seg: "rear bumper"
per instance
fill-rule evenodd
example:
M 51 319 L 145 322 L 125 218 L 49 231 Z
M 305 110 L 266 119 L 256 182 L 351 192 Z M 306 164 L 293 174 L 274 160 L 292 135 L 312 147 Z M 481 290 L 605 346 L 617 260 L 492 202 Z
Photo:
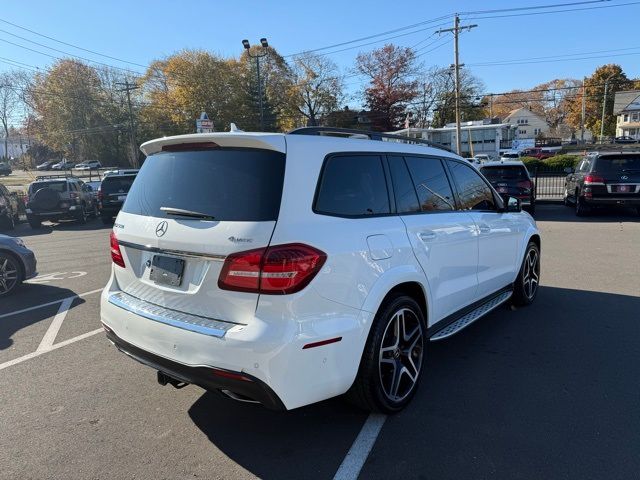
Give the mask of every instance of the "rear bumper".
M 276 394 L 263 382 L 257 378 L 245 373 L 214 369 L 206 366 L 190 366 L 156 355 L 134 346 L 120 338 L 112 331 L 105 328 L 107 338 L 123 353 L 143 364 L 166 374 L 178 380 L 197 385 L 209 391 L 227 390 L 255 400 L 259 402 L 266 407 L 275 410 L 285 410 L 285 406 Z M 220 376 L 226 373 L 234 376 Z
M 606 206 L 613 205 L 640 206 L 640 197 L 628 197 L 612 196 L 610 197 L 584 197 L 584 201 L 589 205 L 595 206 L 600 205 Z

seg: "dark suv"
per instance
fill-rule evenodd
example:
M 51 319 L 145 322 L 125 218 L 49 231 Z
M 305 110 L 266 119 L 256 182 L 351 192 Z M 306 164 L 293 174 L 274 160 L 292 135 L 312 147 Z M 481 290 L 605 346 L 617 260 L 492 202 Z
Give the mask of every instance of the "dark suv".
M 521 201 L 522 209 L 529 212 L 532 216 L 535 212 L 535 186 L 525 165 L 519 161 L 501 161 L 499 162 L 489 162 L 485 163 L 481 166 L 480 171 L 485 177 L 501 195 L 507 195 L 515 197 Z
M 112 223 L 113 219 L 119 212 L 137 174 L 137 170 L 124 170 L 114 172 L 109 174 L 103 179 L 97 194 L 100 216 L 104 224 L 108 224 Z
M 5 229 L 9 230 L 13 228 L 18 221 L 19 218 L 18 201 L 16 194 L 9 192 L 5 185 L 0 184 L 0 230 Z
M 621 152 L 619 153 L 602 153 L 588 155 L 582 159 L 575 170 L 567 175 L 565 183 L 564 203 L 575 207 L 576 215 L 581 216 L 587 214 L 592 207 L 603 206 L 634 206 L 640 214 L 640 152 Z
M 89 216 L 97 216 L 97 204 L 86 184 L 76 177 L 60 175 L 53 175 L 49 176 L 37 176 L 35 182 L 31 183 L 28 190 L 28 197 L 26 207 L 27 218 L 31 228 L 40 228 L 42 222 L 47 220 L 56 222 L 63 219 L 74 220 L 84 224 Z

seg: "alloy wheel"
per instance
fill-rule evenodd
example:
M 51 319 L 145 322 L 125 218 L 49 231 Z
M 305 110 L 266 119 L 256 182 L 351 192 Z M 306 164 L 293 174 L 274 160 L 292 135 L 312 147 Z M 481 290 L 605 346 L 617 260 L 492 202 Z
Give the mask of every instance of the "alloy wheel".
M 400 402 L 409 396 L 414 389 L 420 375 L 424 346 L 424 338 L 422 324 L 419 318 L 411 309 L 403 308 L 395 313 L 385 328 L 379 354 L 379 375 L 384 394 L 391 402 Z
M 19 276 L 18 268 L 14 260 L 6 256 L 0 255 L 0 296 L 9 293 L 16 285 L 18 281 L 18 274 Z
M 525 259 L 524 263 L 523 276 L 522 275 L 524 292 L 528 299 L 532 299 L 534 297 L 538 287 L 540 270 L 539 257 L 538 252 L 534 249 L 530 249 Z

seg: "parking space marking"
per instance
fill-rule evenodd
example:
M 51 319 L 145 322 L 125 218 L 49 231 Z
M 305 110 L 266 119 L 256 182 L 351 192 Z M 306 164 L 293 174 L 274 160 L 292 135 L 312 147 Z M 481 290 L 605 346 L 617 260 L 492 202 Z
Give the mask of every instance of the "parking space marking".
M 357 479 L 364 464 L 367 459 L 370 452 L 373 447 L 386 420 L 387 416 L 382 414 L 375 414 L 371 413 L 367 419 L 336 473 L 333 478 L 335 480 L 353 480 Z
M 59 309 L 36 350 L 36 352 L 48 350 L 53 346 L 55 339 L 70 308 L 76 297 L 67 297 L 61 303 Z
M 0 319 L 11 316 L 23 313 L 53 305 L 57 304 L 70 298 L 70 299 L 81 298 L 93 294 L 100 292 L 104 289 L 100 288 L 90 291 L 86 292 L 73 296 L 60 299 L 30 307 L 0 315 Z
M 45 350 L 36 351 L 29 354 L 24 355 L 15 359 L 0 364 L 0 371 L 6 368 L 23 362 L 49 352 L 84 339 L 92 336 L 100 332 L 104 332 L 104 328 L 100 328 L 81 335 L 77 336 L 54 345 L 49 348 Z
M 58 281 L 68 279 L 72 279 L 80 277 L 87 275 L 87 272 L 81 271 L 74 271 L 70 272 L 55 272 L 47 274 L 40 275 L 32 279 L 25 282 L 25 283 L 36 284 L 44 284 L 49 283 L 53 281 Z

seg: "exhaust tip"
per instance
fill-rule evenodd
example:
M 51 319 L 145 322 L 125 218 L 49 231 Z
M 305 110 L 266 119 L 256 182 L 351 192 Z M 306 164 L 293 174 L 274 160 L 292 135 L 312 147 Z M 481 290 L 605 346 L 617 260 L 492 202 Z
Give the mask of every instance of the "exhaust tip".
M 221 389 L 220 392 L 226 396 L 236 401 L 247 403 L 259 404 L 260 402 L 249 397 L 247 397 L 243 395 L 232 392 L 226 389 Z

